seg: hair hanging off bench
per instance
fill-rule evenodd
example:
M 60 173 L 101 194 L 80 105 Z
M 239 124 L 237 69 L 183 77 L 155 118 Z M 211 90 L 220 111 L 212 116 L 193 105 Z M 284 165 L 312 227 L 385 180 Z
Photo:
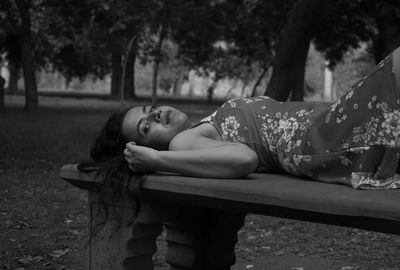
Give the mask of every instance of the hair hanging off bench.
M 128 141 L 122 134 L 122 122 L 126 113 L 131 108 L 129 108 L 114 114 L 107 120 L 105 125 L 100 132 L 99 136 L 95 140 L 90 152 L 91 161 L 83 162 L 78 165 L 78 170 L 85 172 L 95 172 L 96 176 L 102 180 L 98 194 L 100 203 L 104 204 L 105 216 L 105 220 L 98 225 L 102 227 L 110 215 L 107 206 L 127 196 L 134 199 L 137 206 L 132 216 L 132 220 L 137 215 L 140 210 L 140 188 L 145 178 L 145 174 L 134 174 L 130 169 L 124 157 L 123 152 Z M 121 218 L 113 208 L 112 214 L 119 224 L 116 230 L 120 229 L 121 223 Z

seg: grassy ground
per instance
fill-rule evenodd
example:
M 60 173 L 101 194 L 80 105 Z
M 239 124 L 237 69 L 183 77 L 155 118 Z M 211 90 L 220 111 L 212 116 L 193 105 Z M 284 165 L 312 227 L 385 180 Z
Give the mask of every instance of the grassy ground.
M 7 97 L 8 110 L 0 118 L 0 269 L 84 269 L 87 218 L 86 213 L 86 194 L 59 179 L 58 174 L 59 169 L 63 164 L 77 162 L 85 158 L 88 152 L 90 143 L 111 111 L 117 108 L 118 104 L 95 100 L 85 100 L 63 99 L 51 97 L 41 99 L 42 107 L 38 112 L 26 114 L 22 110 L 22 97 Z M 400 237 L 352 229 L 272 218 L 254 215 L 248 215 L 245 226 L 239 233 L 239 242 L 236 249 L 238 262 L 234 269 L 307 269 L 384 269 L 389 270 L 400 269 Z M 179 104 L 182 109 L 187 109 L 196 120 L 210 112 L 214 108 L 189 108 Z M 162 236 L 158 241 L 162 251 L 155 256 L 156 265 L 161 269 L 166 265 L 161 255 L 165 250 L 165 243 Z

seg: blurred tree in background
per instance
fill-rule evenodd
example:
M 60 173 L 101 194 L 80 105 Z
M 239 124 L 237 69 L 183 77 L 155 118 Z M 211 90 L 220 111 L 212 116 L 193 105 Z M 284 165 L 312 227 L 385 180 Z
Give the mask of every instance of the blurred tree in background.
M 281 32 L 278 41 L 272 76 L 265 94 L 274 98 L 280 101 L 286 101 L 291 94 L 291 100 L 303 100 L 304 79 L 305 67 L 311 39 L 313 35 L 315 27 L 324 16 L 326 12 L 327 0 L 299 0 L 294 5 L 289 13 L 286 23 Z
M 310 42 L 314 43 L 317 50 L 323 53 L 331 69 L 341 62 L 345 53 L 366 43 L 369 51 L 377 62 L 400 44 L 400 8 L 396 0 L 356 0 L 339 0 L 335 1 L 319 0 L 205 0 L 201 1 L 191 0 L 182 1 L 174 0 L 103 0 L 6 0 L 0 2 L 0 52 L 9 65 L 9 92 L 16 92 L 18 78 L 23 70 L 27 111 L 36 108 L 38 103 L 35 70 L 58 71 L 65 76 L 67 83 L 74 78 L 86 78 L 101 79 L 111 74 L 111 96 L 115 98 L 134 98 L 136 94 L 135 81 L 135 63 L 152 66 L 152 97 L 155 104 L 157 88 L 170 89 L 176 94 L 189 70 L 194 70 L 199 74 L 207 75 L 211 80 L 207 92 L 207 99 L 211 101 L 217 84 L 221 79 L 232 78 L 243 80 L 243 89 L 253 82 L 253 96 L 268 71 L 272 69 L 272 75 L 264 93 L 279 100 L 302 100 L 304 93 L 304 74 Z M 172 79 L 159 78 L 160 66 L 172 73 Z
M 2 33 L 4 42 L 1 47 L 2 51 L 6 51 L 8 58 L 17 70 L 21 66 L 22 66 L 24 78 L 26 102 L 24 107 L 27 111 L 36 109 L 38 105 L 38 97 L 35 73 L 35 63 L 33 58 L 32 45 L 32 26 L 31 9 L 37 7 L 29 1 L 16 0 L 11 2 L 7 1 L 2 1 L 1 6 L 1 19 L 3 27 L 2 28 Z

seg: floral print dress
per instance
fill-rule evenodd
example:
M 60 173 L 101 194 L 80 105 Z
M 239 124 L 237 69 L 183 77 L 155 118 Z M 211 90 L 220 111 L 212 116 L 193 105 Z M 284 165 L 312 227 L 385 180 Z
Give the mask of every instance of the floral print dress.
M 223 141 L 244 143 L 255 151 L 259 158 L 257 172 L 278 172 L 285 171 L 293 175 L 304 176 L 318 181 L 347 184 L 359 189 L 383 189 L 400 188 L 400 178 L 396 173 L 399 164 L 400 150 L 400 89 L 396 86 L 391 54 L 376 67 L 374 71 L 354 85 L 348 92 L 334 103 L 302 102 L 278 102 L 269 97 L 239 98 L 226 101 L 215 113 L 200 121 L 212 124 L 220 134 Z

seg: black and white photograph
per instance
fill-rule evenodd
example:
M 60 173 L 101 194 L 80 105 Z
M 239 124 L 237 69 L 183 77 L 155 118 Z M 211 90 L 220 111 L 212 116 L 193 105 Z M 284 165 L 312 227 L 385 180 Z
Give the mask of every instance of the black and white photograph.
M 400 270 L 400 2 L 395 0 L 27 0 L 0 0 L 0 270 Z

